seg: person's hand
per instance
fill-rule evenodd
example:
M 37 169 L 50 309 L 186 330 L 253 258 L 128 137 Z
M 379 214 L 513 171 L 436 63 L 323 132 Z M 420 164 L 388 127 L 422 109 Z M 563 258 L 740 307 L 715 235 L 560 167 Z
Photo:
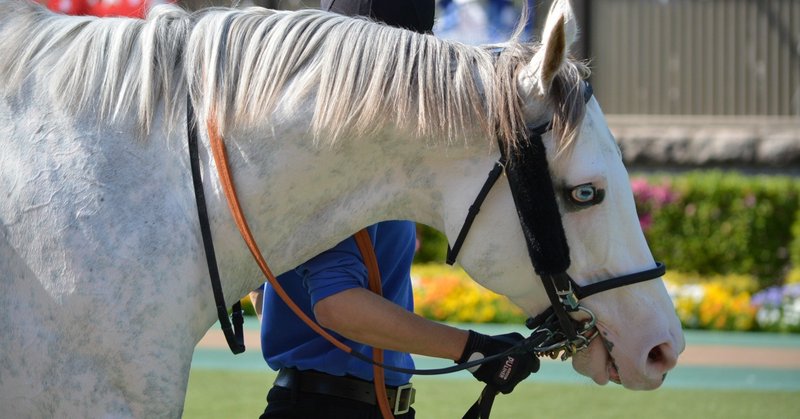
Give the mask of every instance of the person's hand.
M 478 379 L 504 394 L 510 393 L 517 384 L 539 369 L 539 360 L 533 353 L 515 352 L 510 355 L 484 363 L 477 367 L 473 367 L 468 370 Z M 520 341 L 524 340 L 523 336 L 518 333 L 511 333 L 502 335 L 488 336 L 470 330 L 468 340 L 460 359 L 455 362 L 459 364 L 480 359 L 504 352 Z

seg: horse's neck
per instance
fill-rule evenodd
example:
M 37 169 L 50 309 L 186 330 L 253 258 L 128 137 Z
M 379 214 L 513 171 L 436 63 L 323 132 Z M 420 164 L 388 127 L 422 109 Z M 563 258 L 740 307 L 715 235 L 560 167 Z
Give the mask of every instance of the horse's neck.
M 464 191 L 454 186 L 472 169 L 461 167 L 470 159 L 486 160 L 486 164 L 475 164 L 481 173 L 490 168 L 491 155 L 482 144 L 470 147 L 427 147 L 418 140 L 388 130 L 370 139 L 351 140 L 345 139 L 335 146 L 315 146 L 304 130 L 274 128 L 272 133 L 255 138 L 244 134 L 229 136 L 226 140 L 236 183 L 245 214 L 266 259 L 275 273 L 285 272 L 313 256 L 333 246 L 359 229 L 379 221 L 393 219 L 410 219 L 444 230 L 445 208 L 450 196 Z M 246 289 L 263 279 L 256 271 L 233 223 L 221 192 L 217 187 L 214 197 L 219 233 L 215 241 L 226 244 L 227 252 L 222 258 L 225 269 L 252 282 L 241 285 Z M 466 215 L 466 201 L 461 205 Z

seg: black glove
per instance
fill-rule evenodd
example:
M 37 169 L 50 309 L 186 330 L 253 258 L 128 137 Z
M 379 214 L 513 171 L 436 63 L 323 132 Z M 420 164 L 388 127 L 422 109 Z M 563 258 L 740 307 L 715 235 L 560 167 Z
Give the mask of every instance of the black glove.
M 476 378 L 504 394 L 510 393 L 518 383 L 539 370 L 539 359 L 532 353 L 517 352 L 510 355 L 482 364 L 476 369 L 474 367 L 469 369 Z M 480 359 L 504 352 L 525 338 L 518 333 L 512 333 L 494 336 L 488 336 L 470 330 L 468 340 L 460 359 L 455 362 L 459 364 Z

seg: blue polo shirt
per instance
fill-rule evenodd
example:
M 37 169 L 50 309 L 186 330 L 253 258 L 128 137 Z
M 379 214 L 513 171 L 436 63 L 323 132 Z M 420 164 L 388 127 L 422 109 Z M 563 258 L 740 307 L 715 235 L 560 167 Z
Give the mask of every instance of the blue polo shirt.
M 275 292 L 272 286 L 265 284 L 262 313 L 261 338 L 263 357 L 274 371 L 284 367 L 293 367 L 302 370 L 311 369 L 338 376 L 349 375 L 371 381 L 373 377 L 372 365 L 347 354 L 329 343 L 302 322 L 286 305 Z M 353 288 L 368 288 L 368 274 L 355 240 L 351 237 L 290 271 L 281 275 L 277 279 L 292 299 L 310 318 L 314 319 L 313 306 L 319 301 L 334 294 Z M 407 221 L 388 221 L 369 226 L 368 231 L 373 243 L 381 275 L 384 298 L 413 312 L 413 298 L 410 277 L 410 268 L 416 246 L 415 223 Z M 384 363 L 412 369 L 414 365 L 409 354 L 392 351 L 384 351 Z M 385 370 L 386 385 L 398 386 L 409 382 L 411 375 Z M 355 350 L 371 357 L 372 347 L 345 338 L 334 332 L 334 336 Z

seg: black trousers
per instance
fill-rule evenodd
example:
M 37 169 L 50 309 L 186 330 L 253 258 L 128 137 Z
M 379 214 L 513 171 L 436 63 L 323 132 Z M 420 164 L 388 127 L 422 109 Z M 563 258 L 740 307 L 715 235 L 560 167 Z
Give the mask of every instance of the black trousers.
M 267 396 L 267 407 L 259 419 L 383 419 L 378 406 L 356 401 L 332 396 L 301 392 L 281 387 L 273 386 Z M 396 419 L 414 419 L 415 413 L 412 407 L 407 414 L 395 416 Z
M 421 33 L 430 33 L 433 27 L 435 10 L 435 0 L 321 0 L 321 9 L 351 16 L 367 16 L 390 25 L 404 28 Z

